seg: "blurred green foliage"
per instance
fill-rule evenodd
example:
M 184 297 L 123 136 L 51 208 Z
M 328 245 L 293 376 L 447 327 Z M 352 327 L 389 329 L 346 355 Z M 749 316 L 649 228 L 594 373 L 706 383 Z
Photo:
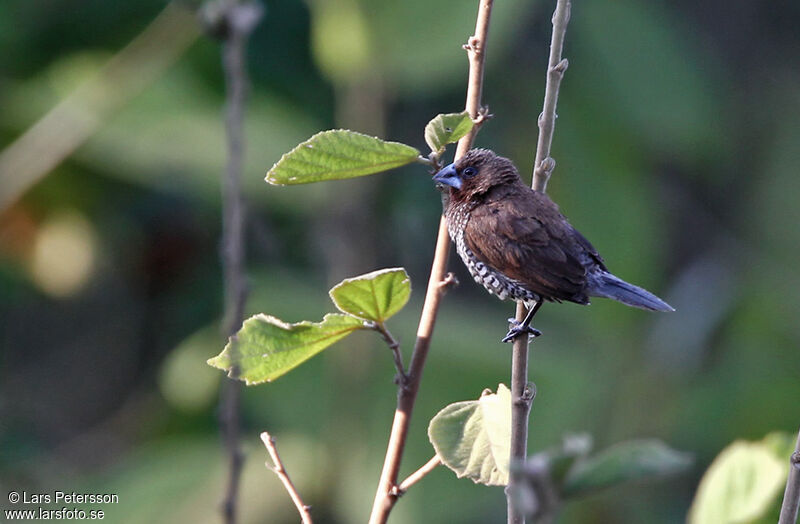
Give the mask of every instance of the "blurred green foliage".
M 765 524 L 778 521 L 787 477 L 790 467 L 786 458 L 794 452 L 796 438 L 788 433 L 774 432 L 757 442 L 736 441 L 724 449 L 714 461 L 702 479 L 690 511 L 688 522 L 692 524 L 713 524 L 719 522 L 743 522 Z
M 799 236 L 800 92 L 798 5 L 784 2 L 765 7 L 756 1 L 670 2 L 575 3 L 564 52 L 571 62 L 563 83 L 553 154 L 558 164 L 547 190 L 621 277 L 652 289 L 678 309 L 673 315 L 651 315 L 598 299 L 589 309 L 569 304 L 543 308 L 536 325 L 545 333 L 532 347 L 531 374 L 538 391 L 531 417 L 530 451 L 546 450 L 570 431 L 589 431 L 601 450 L 620 440 L 655 437 L 696 456 L 693 472 L 664 481 L 615 487 L 566 506 L 561 522 L 677 522 L 685 519 L 701 474 L 719 451 L 737 438 L 756 439 L 773 430 L 794 431 L 798 424 L 800 308 Z M 225 473 L 216 420 L 216 372 L 202 362 L 220 351 L 219 180 L 224 164 L 223 91 L 218 43 L 202 37 L 162 76 L 105 121 L 83 145 L 0 215 L 0 483 L 9 490 L 99 490 L 119 493 L 120 505 L 104 506 L 109 522 L 216 522 Z M 266 1 L 267 15 L 252 37 L 248 63 L 253 80 L 247 114 L 247 163 L 249 313 L 268 312 L 290 322 L 320 317 L 331 308 L 324 291 L 343 278 L 383 267 L 406 266 L 413 282 L 426 282 L 441 205 L 423 166 L 408 166 L 378 177 L 287 188 L 269 187 L 263 174 L 285 152 L 323 128 L 346 127 L 424 148 L 423 126 L 435 114 L 463 109 L 467 64 L 461 45 L 473 31 L 476 5 L 453 0 L 337 1 Z M 266 468 L 258 434 L 266 428 L 276 436 L 283 460 L 320 522 L 361 522 L 369 512 L 395 404 L 392 361 L 374 333 L 357 333 L 271 385 L 247 389 L 242 400 L 247 458 L 240 505 L 244 522 L 296 522 L 296 515 L 279 483 Z M 162 1 L 6 0 L 0 3 L 0 150 L 6 147 L 145 28 L 163 7 Z M 426 423 L 444 406 L 508 379 L 510 354 L 499 342 L 513 308 L 486 295 L 453 259 L 450 265 L 463 282 L 444 299 L 413 422 L 401 477 L 431 458 Z M 496 117 L 483 126 L 477 142 L 515 160 L 522 173 L 530 173 L 544 83 L 551 4 L 498 2 L 490 31 L 484 99 Z M 503 490 L 474 485 L 439 467 L 398 502 L 391 522 L 494 522 L 504 519 Z M 418 284 L 408 305 L 392 319 L 392 333 L 410 350 L 424 288 Z M 77 287 L 50 286 L 63 269 Z M 355 46 L 347 56 L 322 50 Z M 361 31 L 336 34 L 337 24 Z M 47 141 L 32 153 L 47 154 Z M 51 140 L 71 132 L 66 125 Z

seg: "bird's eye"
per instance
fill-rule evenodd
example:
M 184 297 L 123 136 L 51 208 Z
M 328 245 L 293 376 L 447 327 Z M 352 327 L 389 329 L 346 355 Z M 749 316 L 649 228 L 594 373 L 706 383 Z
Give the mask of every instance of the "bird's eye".
M 463 171 L 463 176 L 467 177 L 471 177 L 477 174 L 477 170 L 473 167 L 466 167 Z

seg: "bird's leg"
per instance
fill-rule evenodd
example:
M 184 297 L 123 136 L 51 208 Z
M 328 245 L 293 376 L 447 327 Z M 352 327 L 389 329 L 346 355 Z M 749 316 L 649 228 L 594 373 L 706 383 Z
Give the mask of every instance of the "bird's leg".
M 521 323 L 514 318 L 510 318 L 509 321 L 512 327 L 501 341 L 505 343 L 511 342 L 516 338 L 524 334 L 535 337 L 541 335 L 540 331 L 530 326 L 531 321 L 543 302 L 542 300 L 538 300 L 530 309 Z

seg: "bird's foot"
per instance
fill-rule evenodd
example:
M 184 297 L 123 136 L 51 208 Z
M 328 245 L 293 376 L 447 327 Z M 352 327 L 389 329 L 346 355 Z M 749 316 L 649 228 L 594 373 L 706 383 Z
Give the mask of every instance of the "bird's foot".
M 514 318 L 509 318 L 508 320 L 512 327 L 511 328 L 502 340 L 503 343 L 511 342 L 518 337 L 526 333 L 530 337 L 537 337 L 541 335 L 541 331 L 530 326 L 523 326 L 522 323 Z

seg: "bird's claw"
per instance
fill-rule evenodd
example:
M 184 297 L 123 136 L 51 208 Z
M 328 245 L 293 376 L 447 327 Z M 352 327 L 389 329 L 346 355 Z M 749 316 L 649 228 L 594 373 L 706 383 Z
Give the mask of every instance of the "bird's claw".
M 527 333 L 529 337 L 537 337 L 542 335 L 541 331 L 530 326 L 521 326 L 521 322 L 513 318 L 509 318 L 508 320 L 512 327 L 501 341 L 505 343 L 513 342 L 512 341 L 523 334 Z

